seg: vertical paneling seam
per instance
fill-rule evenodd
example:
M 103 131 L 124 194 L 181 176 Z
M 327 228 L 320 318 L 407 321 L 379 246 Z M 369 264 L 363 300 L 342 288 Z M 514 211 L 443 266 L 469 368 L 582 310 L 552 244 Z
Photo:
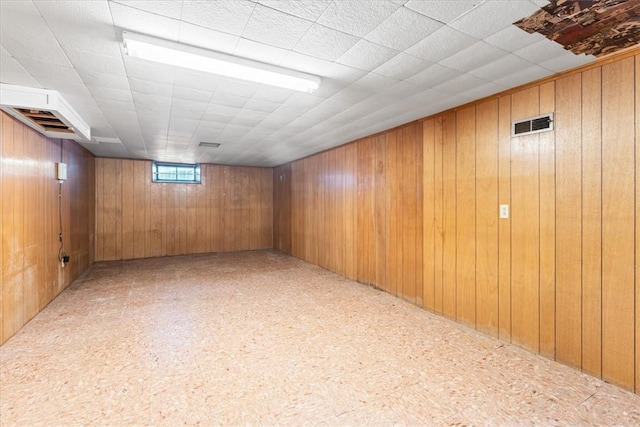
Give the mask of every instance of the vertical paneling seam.
M 477 160 L 477 147 L 478 143 L 477 138 L 478 121 L 477 114 L 477 104 L 474 107 L 474 130 L 473 134 L 474 140 L 474 194 L 474 264 L 474 327 L 477 331 L 478 320 L 477 316 L 478 296 L 477 282 L 478 260 L 477 254 L 478 244 L 478 225 L 477 223 L 478 217 L 477 200 L 478 202 L 477 191 L 477 174 L 478 176 L 477 167 L 478 169 Z
M 604 370 L 603 367 L 604 347 L 603 343 L 604 323 L 604 295 L 603 291 L 604 281 L 604 262 L 604 235 L 603 231 L 604 225 L 604 210 L 603 206 L 604 196 L 604 159 L 603 154 L 604 143 L 603 134 L 604 130 L 603 121 L 603 99 L 604 86 L 602 76 L 603 67 L 599 67 L 600 79 L 600 160 L 600 178 L 601 182 L 600 189 L 600 335 L 600 378 L 602 379 Z

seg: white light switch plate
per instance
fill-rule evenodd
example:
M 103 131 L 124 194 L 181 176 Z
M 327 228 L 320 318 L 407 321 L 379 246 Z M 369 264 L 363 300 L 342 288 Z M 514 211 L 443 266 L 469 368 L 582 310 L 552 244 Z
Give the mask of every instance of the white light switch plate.
M 508 219 L 509 217 L 509 205 L 507 204 L 503 204 L 505 205 L 500 205 L 499 215 L 501 219 Z

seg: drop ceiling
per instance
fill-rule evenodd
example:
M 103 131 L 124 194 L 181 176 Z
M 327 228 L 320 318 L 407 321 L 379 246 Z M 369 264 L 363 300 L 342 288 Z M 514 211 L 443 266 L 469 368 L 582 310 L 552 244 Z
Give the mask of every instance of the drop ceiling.
M 135 0 L 20 1 L 0 0 L 0 80 L 4 83 L 57 90 L 86 121 L 96 139 L 81 144 L 98 156 L 262 166 L 277 165 L 595 60 L 591 55 L 575 55 L 539 33 L 530 34 L 512 25 L 548 4 L 545 0 L 361 0 L 177 0 L 173 1 Z M 123 30 L 240 56 L 320 76 L 320 88 L 312 94 L 241 81 L 154 63 L 126 56 L 121 45 Z M 200 146 L 201 141 L 221 144 L 218 148 Z

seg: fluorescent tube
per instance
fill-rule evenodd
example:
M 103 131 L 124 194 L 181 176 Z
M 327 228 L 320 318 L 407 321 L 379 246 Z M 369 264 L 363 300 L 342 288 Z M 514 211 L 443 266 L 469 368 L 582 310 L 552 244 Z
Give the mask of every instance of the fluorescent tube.
M 230 55 L 154 38 L 126 31 L 123 31 L 123 44 L 127 55 L 138 58 L 161 63 L 259 83 L 267 84 L 294 90 L 311 93 L 317 89 L 320 83 L 319 77 L 272 65 Z

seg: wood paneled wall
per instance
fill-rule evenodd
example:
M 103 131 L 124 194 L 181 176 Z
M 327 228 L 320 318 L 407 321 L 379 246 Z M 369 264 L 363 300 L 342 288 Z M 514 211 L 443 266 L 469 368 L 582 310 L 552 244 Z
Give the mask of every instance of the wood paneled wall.
M 287 181 L 276 181 L 274 205 L 279 207 L 275 244 L 279 249 L 359 281 L 373 285 L 434 312 L 636 392 L 640 392 L 640 228 L 637 223 L 640 216 L 640 59 L 638 51 L 432 117 L 278 167 L 275 171 L 288 171 Z M 554 131 L 512 138 L 510 132 L 511 121 L 551 112 L 555 113 Z M 499 204 L 510 205 L 510 219 L 499 219 Z
M 201 164 L 201 184 L 152 183 L 151 178 L 152 163 L 148 161 L 98 158 L 96 162 L 96 261 L 128 259 L 196 253 L 230 251 L 269 248 L 273 247 L 273 170 L 269 168 L 234 167 Z
M 73 141 L 49 139 L 0 111 L 0 214 L 1 222 L 0 239 L 0 344 L 4 343 L 60 293 L 69 284 L 90 266 L 93 261 L 94 205 L 94 156 Z M 58 184 L 56 180 L 55 163 L 61 161 L 68 165 L 68 179 L 62 186 L 62 223 L 64 250 L 70 257 L 70 262 L 63 269 L 58 262 L 59 236 Z

